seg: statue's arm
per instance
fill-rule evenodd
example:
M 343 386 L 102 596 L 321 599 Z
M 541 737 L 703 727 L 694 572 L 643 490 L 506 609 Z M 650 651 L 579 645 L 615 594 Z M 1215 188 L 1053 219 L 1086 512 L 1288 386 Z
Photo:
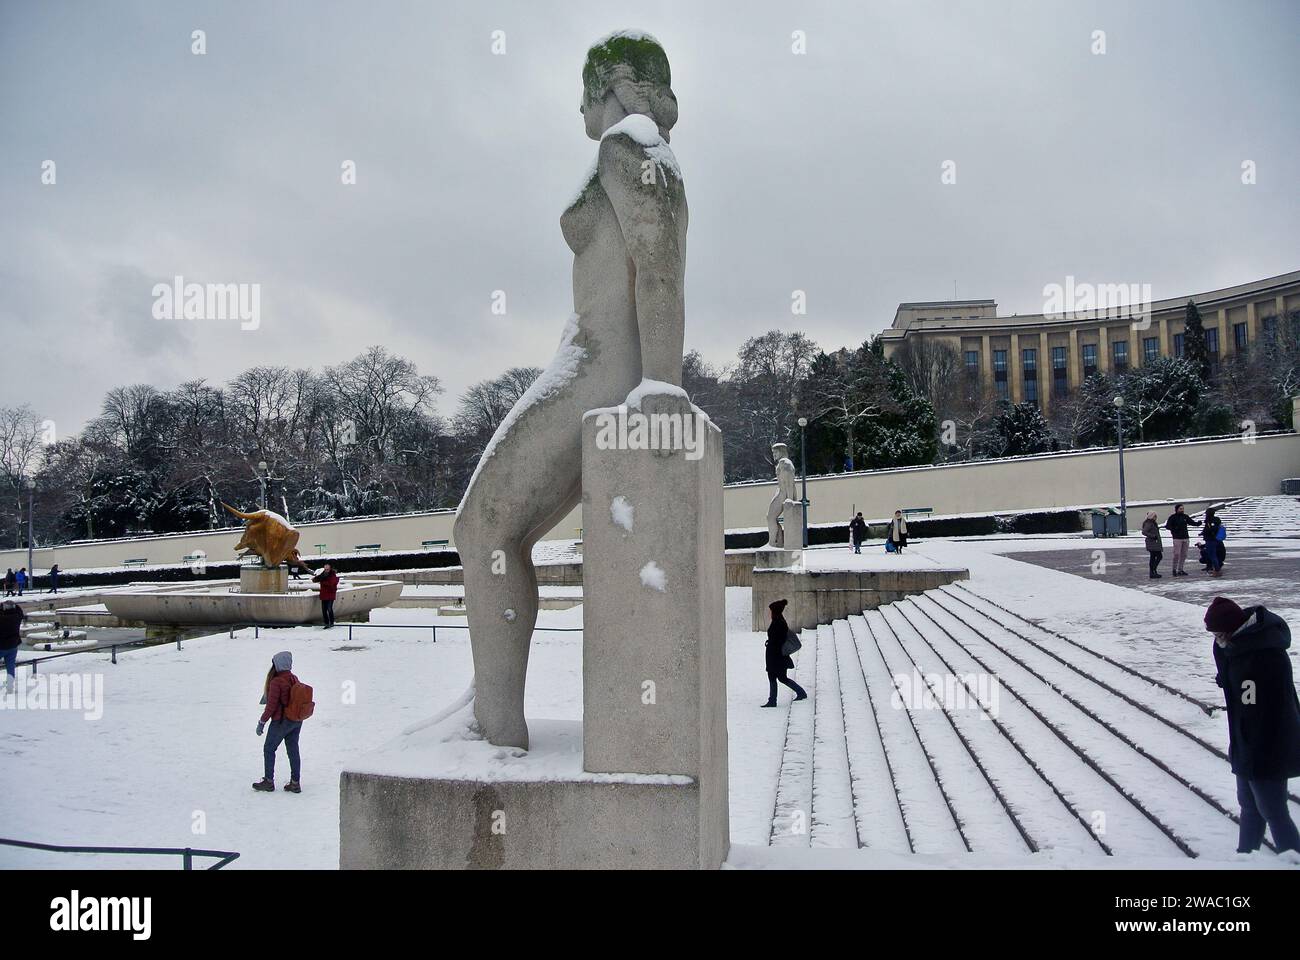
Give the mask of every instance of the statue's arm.
M 643 377 L 681 386 L 684 333 L 684 254 L 679 241 L 678 206 L 685 213 L 682 182 L 670 171 L 655 164 L 653 183 L 643 183 L 647 153 L 630 135 L 618 133 L 601 141 L 598 166 L 600 181 L 615 210 L 636 271 L 635 299 L 641 348 Z

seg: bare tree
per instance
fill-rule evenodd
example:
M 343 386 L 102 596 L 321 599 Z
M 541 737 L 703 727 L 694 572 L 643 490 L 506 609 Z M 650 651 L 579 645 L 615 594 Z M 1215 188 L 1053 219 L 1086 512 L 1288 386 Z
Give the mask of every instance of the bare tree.
M 14 506 L 15 546 L 23 546 L 25 509 L 23 490 L 25 481 L 33 476 L 41 453 L 43 432 L 41 422 L 28 405 L 16 407 L 0 407 L 0 474 Z

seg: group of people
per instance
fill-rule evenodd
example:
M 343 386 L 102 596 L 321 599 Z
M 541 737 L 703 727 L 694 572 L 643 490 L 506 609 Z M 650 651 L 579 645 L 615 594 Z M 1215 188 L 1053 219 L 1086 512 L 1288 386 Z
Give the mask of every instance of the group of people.
M 1300 855 L 1300 836 L 1288 806 L 1288 778 L 1300 777 L 1300 700 L 1295 689 L 1290 654 L 1291 635 L 1287 622 L 1261 605 L 1243 608 L 1227 597 L 1216 597 L 1204 613 L 1205 628 L 1212 636 L 1217 685 L 1223 690 L 1229 742 L 1228 756 L 1240 807 L 1238 853 L 1252 853 L 1260 849 L 1269 830 L 1277 852 L 1294 851 Z M 764 650 L 770 695 L 762 707 L 777 707 L 777 683 L 790 687 L 796 702 L 807 699 L 807 692 L 787 674 L 795 666 L 790 652 L 800 646 L 784 615 L 788 600 L 782 599 L 769 604 L 770 618 Z
M 9 597 L 16 595 L 21 597 L 30 584 L 27 568 L 24 567 L 15 572 L 11 567 L 7 569 L 4 579 L 4 596 Z
M 1200 562 L 1211 577 L 1221 577 L 1226 553 L 1226 529 L 1214 508 L 1208 508 L 1205 512 L 1197 545 L 1200 552 Z M 1185 512 L 1183 504 L 1177 504 L 1162 528 L 1169 532 L 1172 543 L 1172 577 L 1188 576 L 1185 566 L 1189 550 L 1191 519 Z M 1163 578 L 1157 570 L 1164 557 L 1161 528 L 1155 511 L 1149 511 L 1142 524 L 1141 530 L 1149 556 L 1149 579 Z
M 888 526 L 886 533 L 886 552 L 901 553 L 907 544 L 908 534 L 907 522 L 901 510 L 896 510 Z M 870 536 L 870 530 L 861 512 L 857 512 L 849 523 L 850 540 L 854 554 L 861 554 L 861 545 Z
M 26 590 L 33 586 L 33 580 L 26 567 L 22 567 L 16 573 L 12 568 L 8 568 L 4 577 L 4 595 L 8 597 L 17 595 L 22 596 Z M 57 594 L 60 571 L 58 564 L 54 564 L 49 571 L 50 587 L 48 592 Z

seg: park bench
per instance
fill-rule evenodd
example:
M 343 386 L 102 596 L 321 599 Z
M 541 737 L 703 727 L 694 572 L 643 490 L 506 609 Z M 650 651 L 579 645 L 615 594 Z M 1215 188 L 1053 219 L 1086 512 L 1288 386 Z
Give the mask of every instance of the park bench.
M 421 541 L 422 547 L 427 548 L 442 547 L 449 546 L 449 539 L 435 539 L 433 540 L 425 540 Z
M 317 550 L 318 555 L 324 555 L 328 544 L 323 543 L 319 543 L 314 545 Z
M 357 552 L 378 553 L 381 548 L 381 544 L 376 543 L 374 544 L 368 544 L 356 545 L 353 549 Z
M 933 512 L 933 508 L 929 507 L 921 507 L 917 508 L 903 508 L 901 511 L 905 517 L 914 516 L 925 516 L 929 515 Z
M 134 558 L 123 561 L 123 566 L 142 566 L 148 563 L 148 558 Z

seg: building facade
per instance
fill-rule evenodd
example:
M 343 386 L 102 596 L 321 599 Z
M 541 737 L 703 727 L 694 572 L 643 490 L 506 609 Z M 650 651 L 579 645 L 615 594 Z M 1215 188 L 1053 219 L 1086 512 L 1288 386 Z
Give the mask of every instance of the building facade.
M 1138 296 L 1123 296 L 1138 291 L 1067 287 L 1062 290 L 1062 310 L 1042 314 L 999 317 L 994 300 L 950 300 L 899 304 L 892 325 L 881 334 L 886 356 L 895 356 L 906 344 L 920 340 L 944 343 L 957 352 L 969 374 L 1012 403 L 1035 402 L 1046 414 L 1054 400 L 1066 399 L 1092 373 L 1110 375 L 1141 367 L 1161 357 L 1183 356 L 1183 334 L 1187 300 L 1196 302 L 1206 334 L 1212 366 L 1222 358 L 1246 353 L 1252 346 L 1276 335 L 1283 318 L 1300 312 L 1300 271 L 1217 290 L 1146 303 Z M 1070 303 L 1084 303 L 1089 309 L 1070 309 Z

